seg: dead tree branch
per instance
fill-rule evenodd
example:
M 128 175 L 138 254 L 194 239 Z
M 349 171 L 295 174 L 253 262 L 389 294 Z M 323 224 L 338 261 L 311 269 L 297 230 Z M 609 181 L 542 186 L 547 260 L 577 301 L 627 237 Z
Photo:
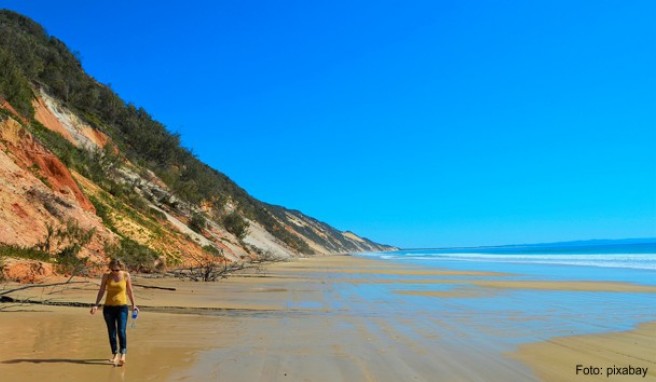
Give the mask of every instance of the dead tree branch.
M 134 283 L 131 285 L 138 287 L 150 289 L 157 289 L 164 290 L 175 291 L 178 289 L 171 287 L 167 287 L 149 286 L 140 284 L 136 284 Z
M 47 287 L 64 285 L 77 284 L 83 284 L 90 283 L 87 281 L 72 281 L 69 277 L 69 280 L 65 282 L 54 283 L 48 284 L 34 284 L 26 285 L 21 287 L 0 291 L 0 296 L 5 296 L 11 293 L 27 289 L 34 288 L 43 288 Z

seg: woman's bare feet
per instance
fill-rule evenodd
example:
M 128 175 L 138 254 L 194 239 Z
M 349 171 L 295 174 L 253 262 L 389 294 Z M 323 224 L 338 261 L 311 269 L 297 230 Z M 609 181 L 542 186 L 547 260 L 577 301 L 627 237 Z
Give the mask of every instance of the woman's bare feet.
M 121 354 L 119 360 L 118 358 L 118 363 L 116 365 L 120 367 L 124 365 L 126 361 L 126 356 L 125 354 Z
M 109 359 L 109 362 L 115 366 L 116 366 L 119 361 L 120 354 L 115 354 L 111 356 L 113 357 Z

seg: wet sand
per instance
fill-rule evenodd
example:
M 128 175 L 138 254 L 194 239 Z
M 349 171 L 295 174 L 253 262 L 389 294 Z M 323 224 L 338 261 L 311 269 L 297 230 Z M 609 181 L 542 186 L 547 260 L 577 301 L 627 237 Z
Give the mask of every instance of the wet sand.
M 41 307 L 32 305 L 13 308 L 11 312 L 0 312 L 0 337 L 2 341 L 0 348 L 0 380 L 8 381 L 168 381 L 175 372 L 193 367 L 197 354 L 214 346 L 215 341 L 205 334 L 208 327 L 218 326 L 218 318 L 187 315 L 157 314 L 144 314 L 142 322 L 138 322 L 137 327 L 128 329 L 128 350 L 126 366 L 114 368 L 108 361 L 111 356 L 104 322 L 101 313 L 91 316 L 85 308 Z
M 654 377 L 655 368 L 643 354 L 654 354 L 655 327 L 647 325 L 637 331 L 557 339 L 544 338 L 530 325 L 539 318 L 523 315 L 510 307 L 491 310 L 477 300 L 495 302 L 495 297 L 508 291 L 541 289 L 585 292 L 591 290 L 654 294 L 653 288 L 626 283 L 564 283 L 510 280 L 502 273 L 423 269 L 356 257 L 340 256 L 305 259 L 266 266 L 265 271 L 233 276 L 216 283 L 207 283 L 133 276 L 136 284 L 176 288 L 176 291 L 134 288 L 142 310 L 135 329 L 128 329 L 128 365 L 116 369 L 105 362 L 109 353 L 102 315 L 90 316 L 87 309 L 32 305 L 10 306 L 4 303 L 0 308 L 17 312 L 0 312 L 0 374 L 3 380 L 44 380 L 178 381 L 473 381 L 579 380 L 572 370 L 573 354 L 585 353 L 580 362 L 633 364 L 651 368 L 645 381 Z M 44 292 L 27 289 L 14 297 L 90 303 L 96 297 L 97 279 L 87 284 L 75 284 L 75 288 L 47 288 Z M 632 346 L 638 337 L 644 345 Z
M 628 381 L 656 381 L 656 321 L 640 325 L 637 329 L 625 332 L 580 336 L 575 336 L 556 338 L 546 342 L 522 345 L 514 355 L 518 359 L 528 363 L 539 377 L 546 381 L 593 380 Z M 629 376 L 635 370 L 628 370 L 629 366 L 634 369 L 640 368 L 647 369 L 646 376 L 634 374 Z M 626 375 L 620 374 L 626 371 Z

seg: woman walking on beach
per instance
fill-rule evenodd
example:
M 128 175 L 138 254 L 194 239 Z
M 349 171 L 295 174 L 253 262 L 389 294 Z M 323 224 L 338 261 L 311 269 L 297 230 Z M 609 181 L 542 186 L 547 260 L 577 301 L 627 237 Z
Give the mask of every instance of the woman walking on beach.
M 96 301 L 90 312 L 92 315 L 96 313 L 103 295 L 107 291 L 103 311 L 103 315 L 107 326 L 112 354 L 113 354 L 111 361 L 115 366 L 124 366 L 127 347 L 126 328 L 128 316 L 127 296 L 130 298 L 132 311 L 138 310 L 133 293 L 131 279 L 129 273 L 124 271 L 124 265 L 120 260 L 112 259 L 109 264 L 109 272 L 103 275 Z M 116 337 L 118 336 L 120 348 L 117 348 Z

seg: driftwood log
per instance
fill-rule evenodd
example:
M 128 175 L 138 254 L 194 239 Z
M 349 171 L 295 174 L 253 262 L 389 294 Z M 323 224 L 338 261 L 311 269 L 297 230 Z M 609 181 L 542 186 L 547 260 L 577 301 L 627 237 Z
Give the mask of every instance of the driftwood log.
M 149 289 L 155 289 L 172 291 L 176 291 L 177 289 L 172 287 L 168 287 L 150 286 L 146 285 L 138 284 L 133 283 L 132 285 L 138 287 Z

